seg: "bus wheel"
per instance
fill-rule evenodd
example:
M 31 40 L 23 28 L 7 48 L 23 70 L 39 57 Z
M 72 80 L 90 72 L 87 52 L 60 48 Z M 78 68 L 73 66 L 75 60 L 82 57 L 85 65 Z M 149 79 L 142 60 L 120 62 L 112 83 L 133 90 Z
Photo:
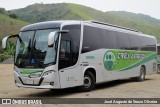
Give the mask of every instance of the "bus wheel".
M 145 80 L 145 68 L 142 66 L 141 65 L 140 72 L 140 76 L 135 78 L 136 80 L 140 82 Z
M 81 89 L 83 92 L 87 92 L 93 90 L 95 86 L 95 79 L 94 75 L 90 72 L 86 72 L 84 76 L 83 85 L 81 88 Z

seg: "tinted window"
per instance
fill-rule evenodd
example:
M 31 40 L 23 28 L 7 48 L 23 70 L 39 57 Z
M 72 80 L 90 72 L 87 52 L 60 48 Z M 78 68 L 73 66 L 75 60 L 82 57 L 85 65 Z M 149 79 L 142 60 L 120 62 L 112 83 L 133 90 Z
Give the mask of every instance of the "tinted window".
M 139 50 L 141 47 L 140 40 L 140 36 L 136 35 L 134 35 L 130 34 L 129 37 L 129 49 L 132 50 Z
M 160 46 L 157 46 L 157 54 L 160 55 Z
M 64 26 L 63 29 L 64 30 L 69 30 L 69 32 L 67 33 L 62 33 L 61 40 L 61 47 L 60 52 L 62 48 L 66 50 L 63 50 L 64 52 L 65 53 L 60 56 L 63 56 L 64 55 L 64 58 L 60 58 L 60 63 L 59 61 L 60 65 L 59 63 L 60 66 L 59 67 L 60 69 L 63 68 L 72 66 L 76 64 L 78 60 L 79 54 L 80 41 L 81 27 L 80 25 L 66 25 L 68 26 Z M 65 65 L 66 66 L 61 66 L 61 65 Z M 66 64 L 63 63 L 68 63 Z
M 86 26 L 85 24 L 84 28 L 83 41 L 83 45 L 82 52 L 86 52 L 96 50 L 100 48 L 100 29 L 98 28 L 93 27 L 89 26 Z
M 128 34 L 119 32 L 117 32 L 117 48 L 120 49 L 129 49 L 129 41 Z
M 116 32 L 115 31 L 105 30 L 102 29 L 101 32 L 101 47 L 103 48 L 114 49 L 118 48 L 116 46 L 117 43 L 116 40 Z
M 141 49 L 143 51 L 156 51 L 156 40 L 152 38 L 146 37 L 141 37 L 141 46 L 142 44 Z
M 72 60 L 71 47 L 71 41 L 66 40 L 62 40 L 61 43 L 60 51 L 59 58 L 60 63 L 59 67 L 62 68 L 68 67 L 72 65 Z

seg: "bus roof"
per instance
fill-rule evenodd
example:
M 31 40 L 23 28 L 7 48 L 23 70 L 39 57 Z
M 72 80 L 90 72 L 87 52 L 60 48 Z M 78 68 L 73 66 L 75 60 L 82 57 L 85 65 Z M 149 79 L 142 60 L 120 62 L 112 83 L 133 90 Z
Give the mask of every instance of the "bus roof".
M 27 31 L 34 30 L 43 29 L 56 28 L 60 28 L 62 24 L 66 24 L 65 23 L 69 25 L 71 23 L 80 23 L 80 21 L 72 20 L 61 20 L 57 21 L 51 21 L 41 22 L 33 24 L 31 24 L 22 28 L 20 31 Z
M 97 21 L 91 20 L 87 21 L 83 21 L 94 26 L 95 28 L 95 26 L 100 27 L 106 29 L 112 28 L 112 30 L 114 30 L 126 33 L 130 33 L 135 34 L 141 36 L 152 38 L 156 39 L 154 36 L 150 35 L 144 34 L 141 32 L 137 30 L 129 28 L 124 27 L 111 24 Z
M 112 24 L 102 22 L 91 20 L 90 22 L 98 24 L 110 26 L 123 29 L 132 31 L 136 32 L 140 32 L 140 31 L 133 29 L 120 26 Z
M 144 34 L 137 30 L 124 27 L 111 24 L 97 21 L 91 20 L 87 21 L 73 20 L 60 20 L 56 21 L 49 21 L 37 23 L 28 25 L 28 26 L 23 27 L 20 31 L 28 31 L 42 29 L 57 28 L 59 28 L 64 25 L 70 25 L 75 23 L 76 24 L 80 23 L 81 22 L 88 23 L 94 25 L 95 27 L 99 27 L 100 26 L 105 29 L 108 29 L 105 27 L 110 27 L 118 30 L 124 32 L 131 33 L 140 34 L 138 35 L 147 37 L 154 38 L 156 37 L 152 36 Z

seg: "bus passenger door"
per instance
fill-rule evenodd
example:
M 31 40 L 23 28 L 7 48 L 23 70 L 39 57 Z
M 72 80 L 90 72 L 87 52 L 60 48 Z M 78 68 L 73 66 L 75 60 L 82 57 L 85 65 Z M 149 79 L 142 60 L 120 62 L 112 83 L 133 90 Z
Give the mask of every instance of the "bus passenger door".
M 59 58 L 59 70 L 60 80 L 61 88 L 64 88 L 76 86 L 81 84 L 81 67 L 79 65 L 75 66 L 74 67 L 73 60 L 74 62 L 73 56 L 74 52 L 72 52 L 71 46 L 72 44 L 70 40 L 61 40 L 61 44 Z

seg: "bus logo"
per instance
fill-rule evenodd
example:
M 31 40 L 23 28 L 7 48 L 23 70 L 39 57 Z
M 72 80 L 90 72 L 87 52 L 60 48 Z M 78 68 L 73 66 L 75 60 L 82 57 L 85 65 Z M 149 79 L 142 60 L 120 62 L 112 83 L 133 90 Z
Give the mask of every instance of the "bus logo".
M 11 104 L 11 99 L 2 99 L 2 104 Z
M 110 71 L 114 68 L 116 60 L 116 57 L 112 51 L 107 51 L 104 56 L 104 67 L 108 70 Z

